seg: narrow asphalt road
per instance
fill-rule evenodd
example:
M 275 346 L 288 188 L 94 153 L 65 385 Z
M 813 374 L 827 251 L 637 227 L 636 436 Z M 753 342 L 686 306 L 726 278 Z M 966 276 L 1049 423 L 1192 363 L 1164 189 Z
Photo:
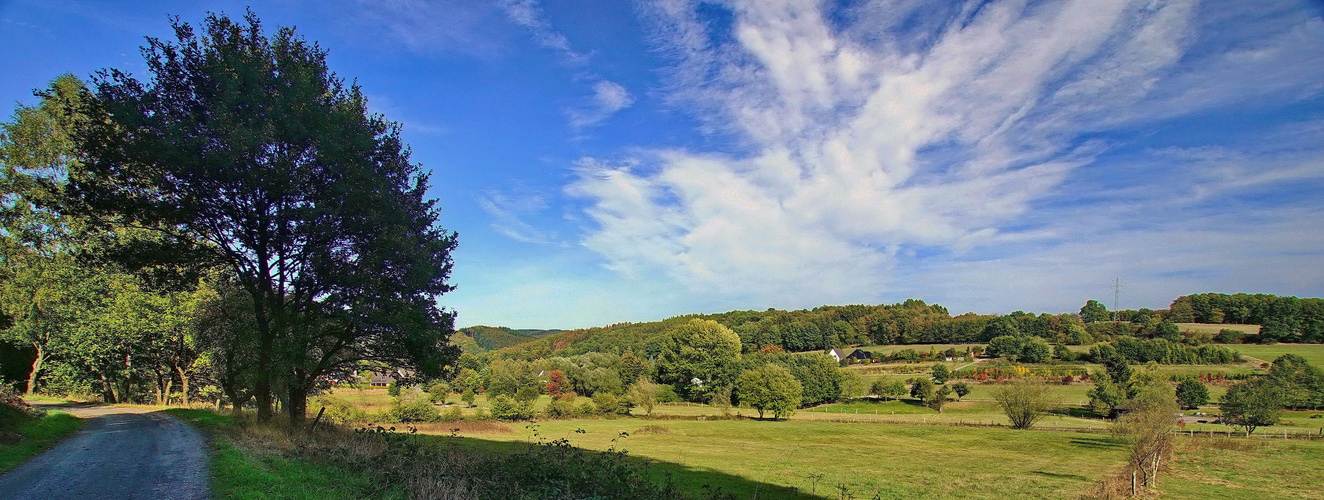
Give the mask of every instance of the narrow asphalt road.
M 0 500 L 17 499 L 204 499 L 209 497 L 205 440 L 195 429 L 151 408 L 74 405 L 40 405 L 41 407 L 69 412 L 87 420 L 83 429 L 60 444 L 0 477 Z

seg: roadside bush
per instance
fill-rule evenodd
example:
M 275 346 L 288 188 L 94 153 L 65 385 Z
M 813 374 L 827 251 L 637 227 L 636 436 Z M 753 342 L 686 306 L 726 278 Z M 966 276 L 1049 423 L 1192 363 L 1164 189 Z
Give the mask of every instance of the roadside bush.
M 1209 399 L 1209 393 L 1208 389 L 1204 384 L 1197 380 L 1192 378 L 1187 378 L 1180 383 L 1176 389 L 1176 397 L 1183 407 L 1192 409 L 1197 408 L 1207 403 Z

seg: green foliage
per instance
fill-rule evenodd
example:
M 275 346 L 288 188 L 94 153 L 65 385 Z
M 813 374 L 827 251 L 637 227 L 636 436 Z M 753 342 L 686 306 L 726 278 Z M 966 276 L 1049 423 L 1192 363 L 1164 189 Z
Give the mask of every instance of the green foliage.
M 1090 399 L 1089 406 L 1094 413 L 1106 417 L 1111 415 L 1114 407 L 1122 404 L 1126 399 L 1126 392 L 1122 385 L 1118 384 L 1106 373 L 1098 373 L 1092 377 L 1096 385 L 1087 393 Z
M 992 390 L 992 396 L 1009 420 L 1013 429 L 1029 429 L 1050 410 L 1056 406 L 1057 401 L 1047 385 L 1026 380 L 1019 380 L 1015 382 L 998 386 Z
M 1176 397 L 1182 407 L 1194 409 L 1204 405 L 1209 401 L 1209 392 L 1207 387 L 1199 381 L 1192 378 L 1188 378 L 1179 383 L 1176 389 Z
M 427 391 L 430 400 L 434 403 L 443 403 L 450 392 L 450 388 L 446 383 L 438 381 L 433 383 L 428 386 Z
M 1081 319 L 1087 323 L 1110 321 L 1113 315 L 1108 311 L 1106 306 L 1096 300 L 1090 299 L 1079 311 Z
M 1317 408 L 1324 407 L 1324 370 L 1311 365 L 1304 357 L 1294 354 L 1285 354 L 1275 359 L 1269 368 L 1269 376 L 1277 386 L 1282 389 L 1284 406 L 1295 408 Z
M 489 403 L 489 410 L 493 418 L 504 421 L 525 420 L 533 418 L 535 413 L 532 403 L 515 400 L 505 395 L 498 395 L 491 399 Z
M 529 385 L 521 388 L 516 394 L 515 399 L 520 402 L 529 403 L 536 401 L 540 394 L 540 392 L 537 387 Z
M 958 382 L 952 386 L 954 391 L 957 396 L 958 401 L 962 398 L 969 394 L 971 390 L 970 386 L 965 382 Z
M 984 352 L 987 356 L 994 357 L 1004 357 L 1014 361 L 1020 354 L 1021 346 L 1021 341 L 1017 337 L 1009 335 L 1003 335 L 990 339 L 988 344 Z
M 1026 341 L 1021 344 L 1018 360 L 1027 363 L 1043 363 L 1049 361 L 1051 354 L 1049 345 L 1042 338 L 1033 338 Z
M 633 406 L 643 409 L 646 415 L 651 415 L 657 403 L 658 403 L 662 388 L 655 384 L 645 378 L 641 377 L 627 390 L 625 396 Z
M 736 391 L 742 405 L 751 407 L 758 411 L 761 420 L 766 410 L 772 412 L 774 420 L 792 415 L 801 402 L 802 388 L 801 383 L 785 368 L 777 365 L 765 364 L 754 369 L 743 371 L 736 384 Z
M 939 363 L 933 365 L 931 373 L 932 373 L 933 382 L 940 385 L 946 383 L 952 376 L 950 369 L 944 364 Z
M 1243 429 L 1249 436 L 1258 427 L 1275 425 L 1279 420 L 1284 399 L 1283 389 L 1268 377 L 1256 377 L 1236 384 L 1230 387 L 1220 401 L 1219 407 L 1223 420 L 1230 425 Z
M 569 418 L 575 415 L 575 411 L 574 406 L 572 401 L 559 399 L 554 399 L 545 407 L 544 412 L 547 418 L 556 419 Z
M 1076 353 L 1068 348 L 1062 343 L 1059 343 L 1054 346 L 1053 357 L 1068 362 L 1074 361 L 1076 357 Z
M 1261 325 L 1261 342 L 1294 342 L 1317 343 L 1324 342 L 1324 298 L 1303 298 L 1265 294 L 1236 294 L 1204 293 L 1178 297 L 1172 304 L 1169 319 L 1175 322 L 1246 324 Z
M 405 423 L 418 422 L 433 422 L 439 420 L 440 415 L 437 409 L 428 398 L 418 397 L 409 399 L 397 399 L 379 415 L 380 420 Z
M 361 408 L 342 399 L 329 395 L 323 395 L 314 400 L 314 404 L 326 408 L 323 419 L 329 422 L 339 424 L 345 424 L 359 422 L 364 422 L 368 420 L 368 415 Z
M 910 390 L 911 397 L 925 404 L 933 400 L 936 396 L 936 387 L 930 379 L 921 378 L 913 383 Z
M 861 377 L 856 372 L 841 372 L 840 377 L 841 399 L 852 399 L 864 396 L 867 390 Z
M 830 356 L 820 353 L 811 354 L 788 354 L 770 355 L 763 358 L 767 362 L 787 367 L 801 385 L 802 393 L 801 406 L 809 406 L 839 400 L 842 396 L 842 373 L 837 364 Z
M 177 44 L 150 37 L 142 52 L 150 79 L 139 81 L 125 71 L 99 72 L 89 121 L 77 138 L 83 164 L 71 178 L 62 202 L 76 214 L 141 228 L 151 234 L 147 243 L 112 246 L 107 256 L 131 268 L 175 265 L 224 267 L 242 278 L 253 299 L 258 349 L 254 386 L 260 418 L 271 416 L 271 388 L 284 388 L 291 421 L 298 426 L 304 419 L 306 397 L 326 374 L 351 369 L 367 357 L 413 370 L 423 376 L 438 376 L 459 352 L 447 343 L 455 313 L 441 308 L 436 299 L 448 290 L 456 235 L 438 226 L 438 206 L 427 196 L 428 176 L 410 158 L 398 125 L 369 112 L 362 92 L 326 68 L 326 52 L 285 28 L 268 36 L 251 12 L 241 23 L 220 15 L 210 15 L 198 29 L 174 20 Z
M 946 402 L 950 400 L 950 397 L 953 391 L 951 387 L 941 386 L 934 394 L 930 400 L 926 402 L 926 406 L 941 413 Z
M 628 412 L 628 407 L 622 404 L 619 398 L 613 394 L 605 392 L 595 395 L 592 399 L 594 405 L 601 414 L 606 415 L 611 415 Z
M 461 401 L 472 408 L 476 399 L 476 394 L 473 389 L 466 389 L 464 393 L 461 396 Z
M 714 321 L 694 319 L 674 329 L 663 338 L 656 364 L 659 381 L 671 385 L 692 401 L 704 400 L 711 388 L 729 384 L 733 381 L 732 370 L 736 368 L 740 357 L 740 338 L 728 328 Z M 700 380 L 702 385 L 692 383 L 693 378 Z
M 393 380 L 387 386 L 387 394 L 392 397 L 399 397 L 401 392 L 401 388 L 398 382 Z

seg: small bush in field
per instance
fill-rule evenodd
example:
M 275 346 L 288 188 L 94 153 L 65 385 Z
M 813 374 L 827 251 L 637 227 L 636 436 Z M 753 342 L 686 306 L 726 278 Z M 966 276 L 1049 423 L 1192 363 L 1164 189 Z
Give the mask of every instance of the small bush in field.
M 618 413 L 621 409 L 621 405 L 618 398 L 614 395 L 609 393 L 599 393 L 592 398 L 594 405 L 601 414 L 610 415 Z
M 447 395 L 449 394 L 450 390 L 449 386 L 442 382 L 437 382 L 430 385 L 427 390 L 430 400 L 434 403 L 439 403 L 444 402 Z
M 586 401 L 575 407 L 574 414 L 577 416 L 592 416 L 598 414 L 599 412 L 598 408 L 594 405 L 592 401 Z
M 556 419 L 568 418 L 574 416 L 574 408 L 573 403 L 559 399 L 553 399 L 547 406 L 544 412 L 547 418 Z

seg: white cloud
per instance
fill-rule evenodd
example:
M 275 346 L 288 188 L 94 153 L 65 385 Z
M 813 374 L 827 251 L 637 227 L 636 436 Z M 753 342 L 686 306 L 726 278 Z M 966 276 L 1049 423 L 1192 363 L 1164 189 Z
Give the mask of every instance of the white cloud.
M 548 206 L 543 196 L 520 188 L 510 193 L 489 191 L 478 199 L 478 206 L 492 217 L 491 228 L 503 235 L 521 242 L 541 244 L 554 244 L 558 240 L 554 233 L 536 228 L 524 219 L 545 210 Z
M 919 15 L 924 6 L 886 5 L 831 17 L 817 1 L 757 0 L 731 2 L 733 20 L 729 34 L 696 13 L 697 1 L 660 0 L 644 8 L 660 50 L 674 59 L 668 90 L 670 103 L 694 111 L 709 131 L 738 138 L 746 146 L 740 155 L 672 150 L 651 151 L 618 163 L 585 157 L 566 193 L 587 200 L 591 227 L 582 243 L 606 258 L 608 268 L 631 275 L 662 275 L 713 296 L 806 304 L 878 298 L 895 289 L 951 294 L 917 283 L 907 252 L 924 247 L 951 254 L 976 286 L 996 282 L 1002 265 L 1035 265 L 1035 251 L 1062 265 L 1050 269 L 1068 273 L 1086 264 L 1075 260 L 1090 250 L 1113 248 L 1109 241 L 1092 239 L 1070 217 L 1086 218 L 1134 203 L 1161 202 L 1164 196 L 1142 171 L 1082 203 L 1061 192 L 1116 145 L 1090 135 L 1149 123 L 1263 95 L 1318 95 L 1320 69 L 1303 68 L 1303 60 L 1318 60 L 1324 32 L 1315 18 L 1259 19 L 1254 28 L 1275 36 L 1247 45 L 1252 28 L 1226 37 L 1198 19 L 1202 12 L 1195 1 L 1078 0 L 1069 2 L 998 2 L 971 9 Z M 1321 169 L 1311 156 L 1292 165 L 1269 163 L 1257 170 L 1245 166 L 1195 176 L 1190 185 L 1230 190 L 1241 184 L 1266 186 L 1292 179 L 1318 179 Z M 1223 242 L 1237 230 L 1194 230 L 1171 220 L 1153 232 Z M 1224 261 L 1242 256 L 1203 250 L 1200 259 L 1189 258 L 1166 236 L 1164 264 Z M 1307 72 L 1260 87 L 1262 76 L 1236 73 L 1277 64 Z M 1129 240 L 1112 257 L 1131 260 L 1145 253 L 1146 243 Z M 1288 247 L 1313 249 L 1284 229 L 1263 234 Z M 902 17 L 926 23 L 902 34 Z M 1127 191 L 1153 197 L 1132 203 L 1120 195 Z M 991 251 L 1013 256 L 1002 261 L 978 258 Z M 1122 230 L 1122 220 L 1108 220 L 1107 230 Z M 1170 204 L 1168 216 L 1191 208 Z M 1219 78 L 1192 85 L 1203 74 Z M 1069 247 L 1061 241 L 1093 242 Z
M 592 103 L 587 107 L 567 110 L 571 125 L 577 128 L 582 128 L 602 122 L 616 113 L 631 106 L 635 100 L 628 90 L 619 84 L 606 80 L 600 80 L 594 85 Z
M 565 35 L 554 29 L 546 19 L 538 0 L 501 0 L 498 4 L 512 22 L 524 28 L 544 47 L 558 51 L 572 63 L 583 63 L 588 59 L 588 55 L 575 51 Z

